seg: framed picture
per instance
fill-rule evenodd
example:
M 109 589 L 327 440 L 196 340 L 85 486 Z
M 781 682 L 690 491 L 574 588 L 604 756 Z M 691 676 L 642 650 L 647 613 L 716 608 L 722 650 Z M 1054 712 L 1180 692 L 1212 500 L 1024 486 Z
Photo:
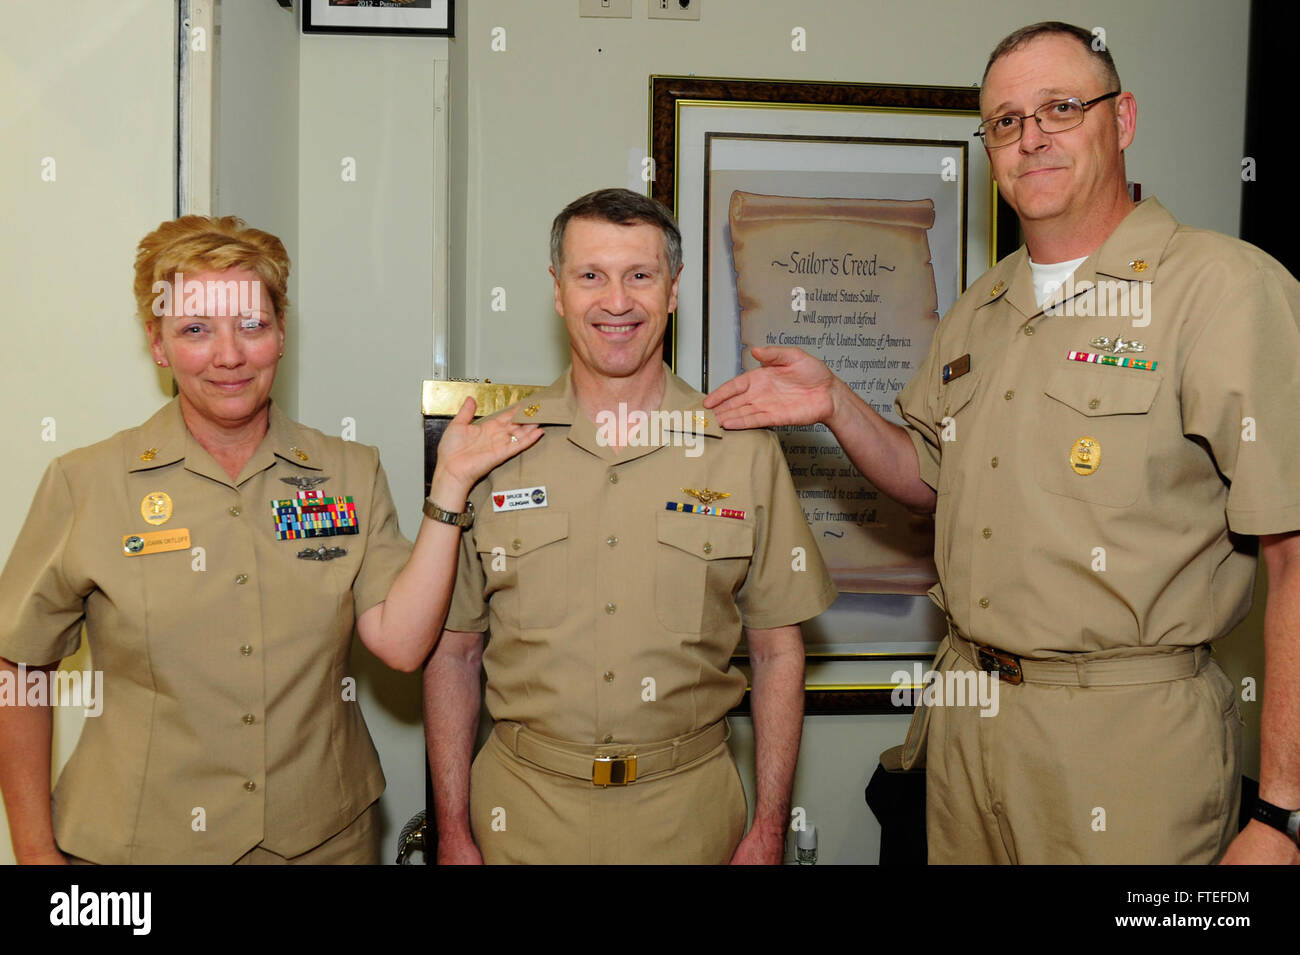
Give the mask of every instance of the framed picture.
M 454 0 L 302 0 L 302 28 L 305 33 L 374 35 L 454 36 Z

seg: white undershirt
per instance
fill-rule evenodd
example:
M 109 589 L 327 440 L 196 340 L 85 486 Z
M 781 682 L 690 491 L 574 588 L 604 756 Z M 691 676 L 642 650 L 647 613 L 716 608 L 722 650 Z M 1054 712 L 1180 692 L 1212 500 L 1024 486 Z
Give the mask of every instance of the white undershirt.
M 1036 303 L 1039 307 L 1054 294 L 1070 275 L 1086 260 L 1087 256 L 1058 263 L 1039 264 L 1030 259 L 1029 263 L 1031 270 Z

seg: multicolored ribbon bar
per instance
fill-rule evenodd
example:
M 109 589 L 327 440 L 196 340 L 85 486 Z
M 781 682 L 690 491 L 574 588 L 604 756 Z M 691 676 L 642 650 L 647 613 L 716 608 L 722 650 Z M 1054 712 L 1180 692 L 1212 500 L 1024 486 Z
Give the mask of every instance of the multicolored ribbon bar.
M 1158 361 L 1150 359 L 1142 359 L 1076 351 L 1069 351 L 1068 356 L 1069 360 L 1082 362 L 1131 368 L 1141 370 L 1156 370 Z
M 722 508 L 700 504 L 690 504 L 668 501 L 665 510 L 744 520 L 745 516 L 745 510 Z
M 295 498 L 271 500 L 277 540 L 295 540 L 308 538 L 358 534 L 359 530 L 354 499 L 350 496 L 325 497 L 318 491 L 299 491 Z

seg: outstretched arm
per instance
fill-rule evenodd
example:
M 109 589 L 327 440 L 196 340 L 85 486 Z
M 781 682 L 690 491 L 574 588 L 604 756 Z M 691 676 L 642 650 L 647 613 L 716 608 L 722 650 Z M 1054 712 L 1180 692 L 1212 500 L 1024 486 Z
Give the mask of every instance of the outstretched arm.
M 751 354 L 763 365 L 736 377 L 711 392 L 703 403 L 714 410 L 719 424 L 728 429 L 826 423 L 854 465 L 873 485 L 909 509 L 921 513 L 934 512 L 936 492 L 921 479 L 915 447 L 905 429 L 884 419 L 840 380 L 820 360 L 796 347 L 752 347 Z
M 396 577 L 385 600 L 366 610 L 357 621 L 357 631 L 366 647 L 390 667 L 412 673 L 426 660 L 440 633 L 452 595 L 461 528 L 424 517 L 409 561 Z M 472 486 L 497 465 L 535 443 L 543 435 L 539 426 L 512 424 L 509 411 L 477 424 L 471 423 L 476 403 L 468 397 L 439 442 L 438 461 L 431 483 L 429 499 L 446 511 L 463 512 Z

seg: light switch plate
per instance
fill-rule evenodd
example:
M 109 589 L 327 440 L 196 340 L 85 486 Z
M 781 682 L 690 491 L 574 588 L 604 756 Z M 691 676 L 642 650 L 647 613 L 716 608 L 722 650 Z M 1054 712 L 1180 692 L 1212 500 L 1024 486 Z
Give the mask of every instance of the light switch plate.
M 699 20 L 702 0 L 648 0 L 648 19 L 689 20 Z
M 632 18 L 632 0 L 579 0 L 579 18 L 589 17 L 594 18 Z

